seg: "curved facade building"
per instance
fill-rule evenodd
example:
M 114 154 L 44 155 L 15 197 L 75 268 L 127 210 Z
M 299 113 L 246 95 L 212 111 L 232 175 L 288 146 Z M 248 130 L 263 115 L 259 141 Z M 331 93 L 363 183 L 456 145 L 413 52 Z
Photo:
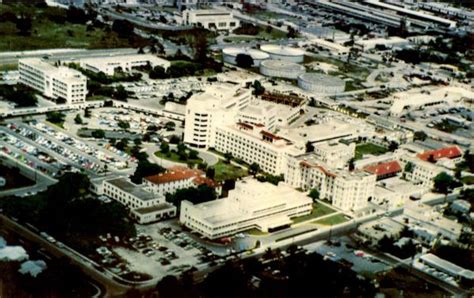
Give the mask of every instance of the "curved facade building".
M 257 66 L 256 67 L 260 66 L 260 63 L 265 60 L 270 58 L 270 55 L 266 53 L 259 50 L 243 48 L 230 47 L 222 50 L 223 58 L 223 62 L 228 63 L 233 65 L 237 65 L 236 60 L 237 55 L 241 54 L 245 54 L 251 56 L 254 62 L 253 66 Z
M 276 60 L 282 60 L 297 63 L 302 63 L 304 60 L 304 50 L 297 48 L 290 47 L 277 45 L 268 44 L 266 45 L 261 45 L 260 50 L 270 55 L 270 58 Z
M 334 94 L 344 92 L 345 88 L 345 81 L 337 77 L 330 76 L 318 73 L 307 73 L 301 74 L 298 78 L 298 85 L 301 89 L 312 92 L 322 94 Z
M 273 77 L 285 78 L 290 79 L 297 79 L 300 75 L 305 73 L 305 68 L 301 65 L 292 62 L 277 60 L 265 60 L 260 65 L 260 73 L 266 76 Z

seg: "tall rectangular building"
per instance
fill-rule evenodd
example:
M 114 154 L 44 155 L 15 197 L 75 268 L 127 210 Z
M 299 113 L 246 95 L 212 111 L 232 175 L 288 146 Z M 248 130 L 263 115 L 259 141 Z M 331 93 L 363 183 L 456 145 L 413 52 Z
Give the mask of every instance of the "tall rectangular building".
M 62 66 L 56 67 L 38 58 L 19 59 L 20 83 L 30 87 L 42 93 L 43 95 L 52 99 L 63 99 L 67 104 L 83 103 L 85 100 L 87 92 L 87 78 L 78 71 Z

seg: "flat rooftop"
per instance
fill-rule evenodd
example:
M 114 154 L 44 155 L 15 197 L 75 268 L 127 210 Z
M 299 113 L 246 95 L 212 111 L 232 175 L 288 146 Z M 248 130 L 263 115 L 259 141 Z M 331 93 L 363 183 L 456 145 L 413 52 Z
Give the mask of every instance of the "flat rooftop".
M 175 206 L 171 204 L 167 203 L 161 203 L 154 206 L 149 207 L 139 208 L 132 210 L 135 212 L 143 215 L 144 214 L 152 213 L 154 212 L 166 210 L 175 208 Z
M 146 191 L 139 186 L 132 183 L 126 179 L 124 178 L 116 178 L 114 179 L 109 180 L 105 181 L 122 190 L 123 191 L 128 193 L 134 196 L 143 201 L 147 201 L 156 199 L 157 197 L 153 194 L 147 191 Z

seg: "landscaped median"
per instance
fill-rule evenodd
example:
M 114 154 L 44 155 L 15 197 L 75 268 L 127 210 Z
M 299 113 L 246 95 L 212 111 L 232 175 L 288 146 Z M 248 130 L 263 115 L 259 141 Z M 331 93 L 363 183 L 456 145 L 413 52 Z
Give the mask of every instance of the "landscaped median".
M 331 225 L 329 226 L 336 225 L 342 223 L 349 221 L 348 220 L 344 214 L 336 214 L 325 218 L 313 221 L 312 223 L 316 224 L 325 225 Z
M 316 219 L 326 215 L 331 214 L 336 212 L 337 211 L 321 203 L 317 202 L 316 202 L 314 203 L 313 204 L 313 208 L 312 213 L 308 215 L 302 216 L 292 219 L 294 224 L 312 220 L 312 219 Z
M 204 161 L 200 158 L 193 158 L 181 159 L 179 154 L 175 151 L 171 151 L 167 153 L 163 153 L 159 151 L 158 151 L 154 153 L 155 156 L 162 159 L 167 160 L 178 163 L 193 164 L 199 164 L 203 162 Z

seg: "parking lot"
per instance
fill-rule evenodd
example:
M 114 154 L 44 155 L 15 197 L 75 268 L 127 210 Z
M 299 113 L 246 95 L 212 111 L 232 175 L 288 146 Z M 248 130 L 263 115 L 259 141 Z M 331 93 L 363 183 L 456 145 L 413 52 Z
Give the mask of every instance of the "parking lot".
M 144 113 L 137 112 L 120 108 L 101 108 L 97 109 L 91 110 L 91 117 L 86 119 L 87 124 L 83 125 L 78 125 L 73 122 L 74 115 L 69 115 L 73 117 L 67 117 L 65 125 L 72 134 L 77 133 L 79 129 L 86 127 L 89 129 L 101 129 L 108 132 L 114 131 L 118 134 L 123 131 L 128 135 L 141 135 L 152 130 L 148 129 L 154 126 L 153 131 L 156 129 L 156 133 L 162 135 L 171 134 L 169 133 L 181 134 L 182 130 L 180 122 L 169 119 L 165 117 L 147 115 Z M 175 128 L 171 130 L 168 130 L 164 128 L 167 122 L 175 122 Z M 127 123 L 129 127 L 125 130 L 118 125 L 123 123 Z
M 195 92 L 200 90 L 204 90 L 206 85 L 209 84 L 205 79 L 197 77 L 187 77 L 185 78 L 165 79 L 158 81 L 148 79 L 148 80 L 145 79 L 137 83 L 126 83 L 122 84 L 128 92 L 135 93 L 130 97 L 140 101 L 140 105 L 147 106 L 154 105 L 156 108 L 163 96 L 168 96 L 171 92 L 175 98 L 179 98 L 191 92 Z
M 123 277 L 135 273 L 142 274 L 151 278 L 161 278 L 167 275 L 179 275 L 188 270 L 202 269 L 224 263 L 224 258 L 216 255 L 208 249 L 191 238 L 188 234 L 170 226 L 165 223 L 160 223 L 156 224 L 143 226 L 138 226 L 138 233 L 137 237 L 126 239 L 119 239 L 109 235 L 101 236 L 101 240 L 105 245 L 96 249 L 97 255 L 93 258 L 105 268 Z
M 104 172 L 104 165 L 117 170 L 126 168 L 130 157 L 126 156 L 121 156 L 105 149 L 62 132 L 51 126 L 39 121 L 34 120 L 27 124 L 20 122 L 9 123 L 4 127 L 0 127 L 0 131 L 3 135 L 1 142 L 2 150 L 8 154 L 13 154 L 13 157 L 25 162 L 30 166 L 37 168 L 49 175 L 54 176 L 62 170 L 69 169 L 73 167 L 84 170 L 90 174 L 95 176 Z
M 305 246 L 308 251 L 316 252 L 332 260 L 347 263 L 351 268 L 353 270 L 360 273 L 364 272 L 373 273 L 377 273 L 389 269 L 390 265 L 382 261 L 368 253 L 358 249 L 354 243 L 347 237 L 342 237 L 329 241 L 321 241 Z

